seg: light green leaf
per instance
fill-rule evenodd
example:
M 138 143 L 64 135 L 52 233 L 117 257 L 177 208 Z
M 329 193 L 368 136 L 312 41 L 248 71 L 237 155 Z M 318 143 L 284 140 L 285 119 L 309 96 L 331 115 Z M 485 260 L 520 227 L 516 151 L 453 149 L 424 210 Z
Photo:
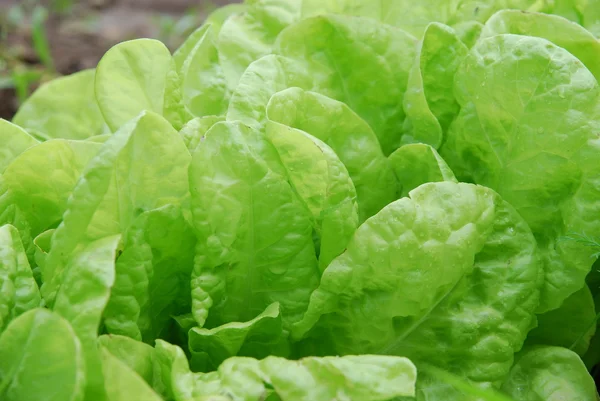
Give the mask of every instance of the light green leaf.
M 214 35 L 209 25 L 204 34 L 190 51 L 180 70 L 181 80 L 181 88 L 184 105 L 191 115 L 199 117 L 215 115 L 223 115 L 227 111 L 228 103 L 231 93 L 225 78 L 223 70 L 220 64 L 218 50 L 214 43 Z
M 86 383 L 85 388 L 85 401 L 106 400 L 100 356 L 97 344 L 97 336 L 103 311 L 108 301 L 115 274 L 114 262 L 121 235 L 116 235 L 97 240 L 89 243 L 83 248 L 71 254 L 65 268 L 64 278 L 58 291 L 53 310 L 67 320 L 71 325 L 81 343 L 85 364 Z
M 559 401 L 563 400 L 576 401 L 597 401 L 597 393 L 594 381 L 587 371 L 583 363 L 577 354 L 567 349 L 558 347 L 534 347 L 523 351 L 517 356 L 516 362 L 502 386 L 502 390 L 519 401 Z
M 110 333 L 124 335 L 151 343 L 157 338 L 165 335 L 168 330 L 172 315 L 184 313 L 190 310 L 189 299 L 181 295 L 190 293 L 189 279 L 193 265 L 194 246 L 196 242 L 193 230 L 189 223 L 185 220 L 179 207 L 168 205 L 163 207 L 139 214 L 127 231 L 122 244 L 122 252 L 116 261 L 116 280 L 111 292 L 111 297 L 104 314 L 106 328 Z
M 111 48 L 103 57 L 98 64 L 95 82 L 95 93 L 98 104 L 106 122 L 113 132 L 145 110 L 152 111 L 165 117 L 176 129 L 180 129 L 189 118 L 186 114 L 181 101 L 181 94 L 179 86 L 179 79 L 173 59 L 168 49 L 161 42 L 150 39 L 138 39 L 120 43 Z
M 51 247 L 51 239 L 54 233 L 55 229 L 51 229 L 43 232 L 34 238 L 33 243 L 35 249 L 34 252 L 34 261 L 36 266 L 33 270 L 34 277 L 38 284 L 41 285 L 41 270 L 43 270 L 45 265 L 45 261 Z
M 410 72 L 407 89 L 404 98 L 403 107 L 406 114 L 405 129 L 402 139 L 402 143 L 412 143 L 417 142 L 429 144 L 437 149 L 442 143 L 444 134 L 452 121 L 458 113 L 459 107 L 454 97 L 453 90 L 453 79 L 459 65 L 467 54 L 468 49 L 460 40 L 452 28 L 438 23 L 431 23 L 426 29 L 414 64 Z
M 189 193 L 187 171 L 191 157 L 179 135 L 162 117 L 150 112 L 143 112 L 140 116 L 126 124 L 103 145 L 98 153 L 90 162 L 69 199 L 62 223 L 57 227 L 52 240 L 52 248 L 46 260 L 46 265 L 43 272 L 44 284 L 41 289 L 45 300 L 51 305 L 63 278 L 64 268 L 69 255 L 92 241 L 116 234 L 125 234 L 135 219 L 144 212 L 168 205 L 178 206 L 188 202 Z
M 273 302 L 280 302 L 284 327 L 291 321 L 299 319 L 307 304 L 311 292 L 317 286 L 319 274 L 312 233 L 311 214 L 292 188 L 276 150 L 266 139 L 263 133 L 238 123 L 225 122 L 215 124 L 206 134 L 204 142 L 196 148 L 190 168 L 190 185 L 194 226 L 198 237 L 195 265 L 192 277 L 192 313 L 200 326 L 215 327 L 228 322 L 241 322 L 253 319 Z
M 369 125 L 356 114 L 345 104 L 314 92 L 305 91 L 299 88 L 289 88 L 273 95 L 267 105 L 267 119 L 301 130 L 321 140 L 333 149 L 348 171 L 356 189 L 360 220 L 363 221 L 397 198 L 397 183 L 391 168 L 381 150 L 377 138 Z
M 220 62 L 230 89 L 235 89 L 240 78 L 248 66 L 254 61 L 271 53 L 277 37 L 282 30 L 299 19 L 299 12 L 300 0 L 248 0 L 246 4 L 246 12 L 238 15 L 232 15 L 222 25 L 218 35 L 217 44 Z
M 375 353 L 405 355 L 416 361 L 425 361 L 479 382 L 492 382 L 501 379 L 512 365 L 512 356 L 521 346 L 533 322 L 533 314 L 538 302 L 540 273 L 535 240 L 527 226 L 512 207 L 491 190 L 476 185 L 441 182 L 422 185 L 410 193 L 411 198 L 404 198 L 392 203 L 359 227 L 346 252 L 332 262 L 322 276 L 319 288 L 313 292 L 308 310 L 301 321 L 292 326 L 293 339 L 300 339 L 317 323 L 329 338 L 315 341 L 332 341 L 336 354 Z
M 28 222 L 31 229 L 31 235 L 35 237 L 42 232 L 57 225 L 61 220 L 63 214 L 67 208 L 67 202 L 83 171 L 89 162 L 99 151 L 101 144 L 85 141 L 79 141 L 59 139 L 53 139 L 28 149 L 13 160 L 4 172 L 3 177 L 12 197 L 13 204 L 21 210 Z
M 17 124 L 22 127 L 39 140 L 46 140 L 55 138 L 76 139 L 83 139 L 103 133 L 106 128 L 104 120 L 96 102 L 94 94 L 94 88 L 95 70 L 89 69 L 68 76 L 55 79 L 43 85 L 30 96 L 19 109 L 13 120 Z
M 215 33 L 219 33 L 223 24 L 232 16 L 245 12 L 248 8 L 256 5 L 257 1 L 255 0 L 249 4 L 239 3 L 235 3 L 227 4 L 223 6 L 217 8 L 208 15 L 205 20 L 204 24 L 210 24 Z
M 139 341 L 134 340 L 128 337 L 117 335 L 103 335 L 98 338 L 98 342 L 102 348 L 110 352 L 111 354 L 136 373 L 150 385 L 153 381 L 153 359 L 154 349 L 149 345 Z
M 315 247 L 318 251 L 319 267 L 322 272 L 331 261 L 345 250 L 346 245 L 358 226 L 358 211 L 356 201 L 356 191 L 345 167 L 331 148 L 318 139 L 301 131 L 269 120 L 266 127 L 267 137 L 276 149 L 282 164 L 286 170 L 288 179 L 298 196 L 304 203 L 312 215 Z
M 107 394 L 106 401 L 161 401 L 161 399 L 144 380 L 119 359 L 111 354 L 109 350 L 102 348 L 101 352 L 102 356 L 102 368 L 105 379 L 105 389 Z
M 0 119 L 0 174 L 4 172 L 5 168 L 9 165 L 12 160 L 27 149 L 39 143 L 39 141 L 32 137 L 23 129 L 17 125 L 14 124 L 3 119 Z
M 546 345 L 561 346 L 572 350 L 581 356 L 585 354 L 590 344 L 590 340 L 596 331 L 596 314 L 593 297 L 588 287 L 584 287 L 567 298 L 559 308 L 545 313 L 538 316 L 538 326 L 529 333 L 526 343 L 530 345 Z
M 485 22 L 495 11 L 506 8 L 525 10 L 535 4 L 536 0 L 477 0 L 455 1 L 421 0 L 417 2 L 405 1 L 374 0 L 303 0 L 302 13 L 303 17 L 334 12 L 347 15 L 364 16 L 404 29 L 418 37 L 421 37 L 427 25 L 432 22 L 438 22 L 446 24 L 452 24 L 465 21 L 476 21 Z
M 202 400 L 212 400 L 255 401 L 273 399 L 284 401 L 329 401 L 337 398 L 350 401 L 385 401 L 401 396 L 413 396 L 416 378 L 416 369 L 408 359 L 400 357 L 366 355 L 338 357 L 308 358 L 297 361 L 291 361 L 277 357 L 269 357 L 260 361 L 249 358 L 237 357 L 226 360 L 219 368 L 217 372 L 195 374 L 190 372 L 183 352 L 177 347 L 158 340 L 156 349 L 163 383 L 176 401 L 193 399 Z M 227 394 L 227 398 L 219 398 L 220 394 Z
M 10 321 L 27 311 L 41 306 L 41 299 L 38 287 L 33 277 L 31 268 L 28 262 L 26 254 L 18 232 L 16 228 L 10 225 L 5 225 L 0 227 L 0 334 Z
M 195 118 L 187 122 L 179 132 L 185 144 L 190 152 L 193 152 L 198 145 L 202 142 L 207 131 L 217 122 L 224 121 L 224 117 L 220 116 L 207 116 L 199 118 Z
M 600 79 L 600 42 L 588 31 L 580 25 L 559 16 L 537 13 L 525 13 L 514 10 L 504 10 L 497 13 L 488 20 L 483 29 L 480 37 L 485 38 L 500 34 L 512 34 L 532 36 L 543 38 L 568 51 L 579 59 L 590 70 L 597 80 Z
M 401 197 L 407 197 L 412 190 L 425 183 L 446 181 L 457 182 L 452 171 L 433 147 L 423 144 L 409 144 L 401 147 L 397 150 L 389 157 L 389 161 L 395 173 L 401 188 Z
M 21 401 L 25 400 L 48 401 L 82 401 L 84 396 L 84 387 L 86 382 L 84 361 L 80 342 L 68 322 L 56 314 L 46 309 L 34 309 L 13 320 L 0 336 L 0 398 L 5 401 Z M 43 355 L 43 364 L 39 359 Z
M 416 398 L 401 398 L 397 401 L 406 401 L 410 400 L 423 401 L 514 401 L 514 400 L 494 389 L 492 386 L 469 382 L 462 377 L 434 367 L 429 365 L 418 365 L 418 378 L 416 388 Z
M 287 58 L 267 56 L 249 65 L 232 97 L 227 114 L 229 120 L 240 120 L 250 125 L 260 126 L 265 123 L 267 104 L 273 94 L 294 86 L 317 92 L 345 103 L 369 124 L 377 136 L 386 156 L 397 148 L 400 142 L 401 132 L 398 128 L 404 120 L 404 112 L 401 106 L 408 76 L 414 55 L 416 40 L 405 32 L 369 19 L 338 16 L 323 16 L 302 21 L 287 28 L 279 35 L 274 52 Z M 364 80 L 364 76 L 377 76 L 378 80 Z
M 480 37 L 484 25 L 479 22 L 475 21 L 463 21 L 455 24 L 451 26 L 453 28 L 461 42 L 463 42 L 466 47 L 470 49 L 477 41 Z
M 181 74 L 184 64 L 186 60 L 197 45 L 204 37 L 207 31 L 212 28 L 210 24 L 205 23 L 189 35 L 185 40 L 173 54 L 173 58 L 177 72 Z
M 495 190 L 522 215 L 533 231 L 543 258 L 545 278 L 539 312 L 555 309 L 571 294 L 581 288 L 593 262 L 593 249 L 576 241 L 559 240 L 571 233 L 586 234 L 594 237 L 600 235 L 600 203 L 595 201 L 600 195 L 600 166 L 595 155 L 600 151 L 597 135 L 600 125 L 597 113 L 600 93 L 597 81 L 578 59 L 566 51 L 541 38 L 513 35 L 497 35 L 479 41 L 457 72 L 454 88 L 462 110 L 448 132 L 446 143 L 440 152 L 459 179 L 487 186 Z
M 270 355 L 287 356 L 289 349 L 287 339 L 283 334 L 279 305 L 275 303 L 270 305 L 257 317 L 247 322 L 231 322 L 211 329 L 199 328 L 192 328 L 189 333 L 189 347 L 192 354 L 192 362 L 195 366 L 195 371 L 208 371 L 217 369 L 223 361 L 233 356 L 249 356 L 259 358 L 264 358 Z

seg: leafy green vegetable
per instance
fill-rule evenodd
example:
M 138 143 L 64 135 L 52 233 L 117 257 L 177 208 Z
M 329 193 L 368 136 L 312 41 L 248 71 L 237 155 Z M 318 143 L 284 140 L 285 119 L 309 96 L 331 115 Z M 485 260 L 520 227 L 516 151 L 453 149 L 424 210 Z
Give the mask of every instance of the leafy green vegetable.
M 46 140 L 55 138 L 74 139 L 82 139 L 101 134 L 107 129 L 94 95 L 94 80 L 96 75 L 94 70 L 86 70 L 69 76 L 56 79 L 41 86 L 22 106 L 14 117 L 14 123 L 22 127 L 39 140 Z
M 41 299 L 38 287 L 34 279 L 18 232 L 16 228 L 10 225 L 0 226 L 0 330 L 2 330 L 10 321 L 29 310 L 41 306 Z
M 531 331 L 528 335 L 527 343 L 532 344 L 539 344 L 560 346 L 571 349 L 581 356 L 585 354 L 589 346 L 590 341 L 596 330 L 596 313 L 593 299 L 590 291 L 586 285 L 584 287 L 572 295 L 564 301 L 560 308 L 545 313 L 538 316 L 538 327 Z
M 12 321 L 0 336 L 0 395 L 4 401 L 17 401 L 34 399 L 42 401 L 83 400 L 83 392 L 86 381 L 83 369 L 84 362 L 81 344 L 68 322 L 56 314 L 46 309 L 33 309 Z M 39 355 L 44 355 L 44 364 L 40 364 Z
M 599 90 L 597 81 L 579 60 L 565 50 L 543 39 L 527 36 L 503 34 L 479 40 L 455 76 L 455 92 L 462 109 L 450 129 L 441 153 L 460 180 L 469 180 L 494 189 L 516 208 L 530 226 L 536 238 L 543 259 L 545 278 L 539 312 L 555 309 L 571 294 L 581 288 L 593 262 L 589 248 L 574 241 L 558 241 L 570 232 L 600 235 L 600 222 L 595 218 L 600 211 L 594 197 L 600 190 L 596 178 L 600 172 L 600 167 L 593 156 L 600 148 L 595 140 L 598 123 L 596 115 Z
M 567 349 L 558 347 L 535 347 L 526 350 L 519 354 L 517 360 L 508 377 L 502 385 L 502 389 L 517 400 L 536 401 L 557 401 L 563 399 L 587 401 L 595 401 L 598 397 L 593 379 L 587 374 L 585 366 L 577 354 Z
M 94 68 L 42 85 L 22 106 L 12 122 L 0 120 L 0 400 L 17 401 L 486 401 L 597 400 L 593 379 L 600 370 L 600 261 L 600 47 L 600 0 L 250 0 L 216 9 L 172 54 L 159 40 L 138 39 L 116 44 Z

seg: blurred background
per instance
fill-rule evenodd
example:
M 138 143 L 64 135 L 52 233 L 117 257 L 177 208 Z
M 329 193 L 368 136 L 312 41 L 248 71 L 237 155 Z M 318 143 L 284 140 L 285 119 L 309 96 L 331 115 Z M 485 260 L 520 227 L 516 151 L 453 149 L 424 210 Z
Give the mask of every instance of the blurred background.
M 20 103 L 40 84 L 57 76 L 73 73 L 82 69 L 94 67 L 102 56 L 112 45 L 125 40 L 143 37 L 160 39 L 173 51 L 202 22 L 207 14 L 219 6 L 243 0 L 0 0 L 0 118 L 11 119 Z

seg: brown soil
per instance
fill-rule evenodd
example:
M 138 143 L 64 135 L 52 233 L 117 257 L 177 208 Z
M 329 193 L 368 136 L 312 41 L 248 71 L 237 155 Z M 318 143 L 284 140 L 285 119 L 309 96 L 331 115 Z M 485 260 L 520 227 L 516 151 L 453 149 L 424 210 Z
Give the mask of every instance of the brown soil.
M 185 35 L 179 30 L 171 32 L 165 27 L 178 21 L 186 15 L 189 29 L 199 26 L 206 15 L 217 6 L 242 0 L 73 0 L 74 6 L 66 13 L 61 14 L 50 12 L 45 27 L 55 69 L 52 73 L 64 75 L 95 66 L 104 53 L 113 45 L 122 41 L 142 37 L 156 38 L 164 41 L 170 48 L 176 48 Z M 51 0 L 0 0 L 0 17 L 8 15 L 9 10 L 19 3 L 26 10 L 24 22 L 18 26 L 0 25 L 0 32 L 5 35 L 0 46 L 0 62 L 3 57 L 3 52 L 9 52 L 13 58 L 27 66 L 35 66 L 41 63 L 32 45 L 29 14 L 33 5 L 42 4 L 50 9 Z M 11 119 L 18 105 L 13 88 L 0 89 L 0 118 Z M 0 78 L 10 75 L 10 64 L 3 69 L 0 65 Z M 31 5 L 28 9 L 25 4 Z

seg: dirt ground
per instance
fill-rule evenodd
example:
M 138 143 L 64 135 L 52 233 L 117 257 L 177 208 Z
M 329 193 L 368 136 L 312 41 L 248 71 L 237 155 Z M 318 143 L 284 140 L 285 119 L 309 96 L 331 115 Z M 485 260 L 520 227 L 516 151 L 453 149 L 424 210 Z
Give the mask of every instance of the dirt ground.
M 34 69 L 39 65 L 44 71 L 44 77 L 68 74 L 87 68 L 94 67 L 105 52 L 112 46 L 120 41 L 143 37 L 157 38 L 165 42 L 170 48 L 175 49 L 188 32 L 199 26 L 206 15 L 217 6 L 242 0 L 66 0 L 69 4 L 68 11 L 57 13 L 53 7 L 58 0 L 0 0 L 0 80 L 9 78 L 15 63 Z M 54 67 L 46 74 L 48 68 L 41 66 L 42 62 L 32 43 L 31 13 L 36 6 L 42 6 L 49 11 L 44 27 Z M 0 89 L 0 118 L 11 119 L 18 106 L 15 90 L 8 85 L 2 85 Z M 21 14 L 21 19 L 14 23 L 16 8 Z M 31 89 L 35 88 L 38 82 L 33 82 Z

